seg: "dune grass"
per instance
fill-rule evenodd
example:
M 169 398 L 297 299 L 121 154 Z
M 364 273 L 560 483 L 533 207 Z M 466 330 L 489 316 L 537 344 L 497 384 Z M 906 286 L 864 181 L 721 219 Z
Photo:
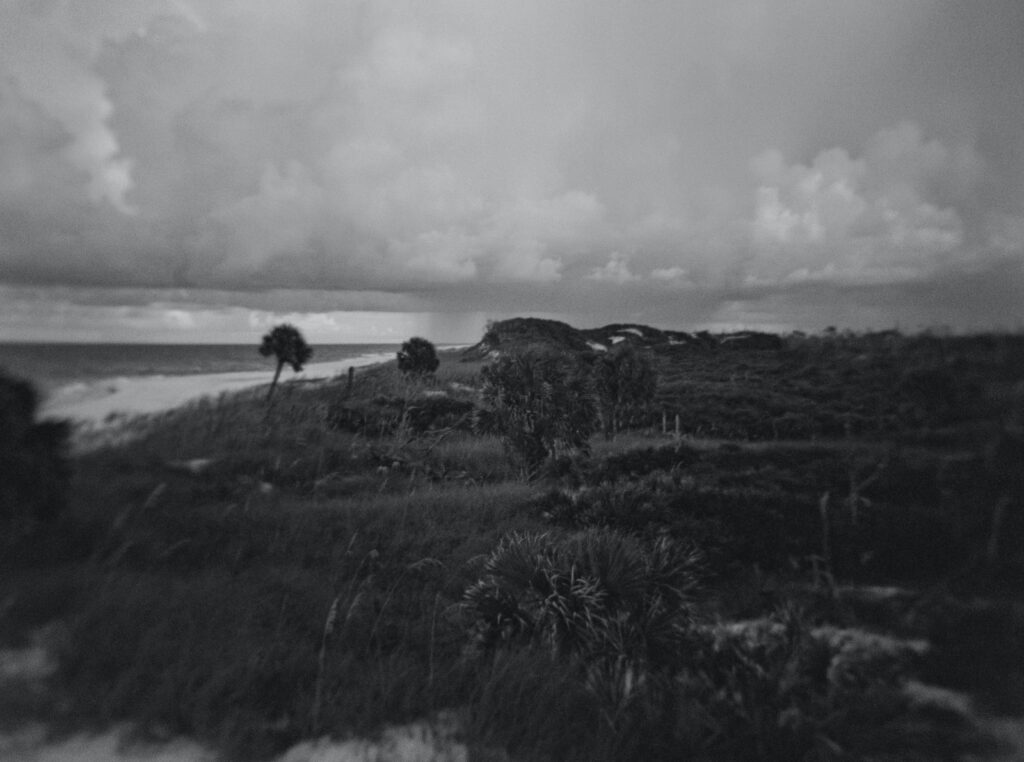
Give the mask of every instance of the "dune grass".
M 198 500 L 192 480 L 178 479 L 136 503 L 107 504 L 104 514 L 82 511 L 73 580 L 64 565 L 41 569 L 22 578 L 10 613 L 27 623 L 62 614 L 67 631 L 59 675 L 79 718 L 101 724 L 130 716 L 152 734 L 187 733 L 247 758 L 273 753 L 302 738 L 322 734 L 370 733 L 384 722 L 410 721 L 467 702 L 469 688 L 457 674 L 465 638 L 449 612 L 471 580 L 466 571 L 470 559 L 488 551 L 504 533 L 534 525 L 522 512 L 530 490 L 517 484 L 454 487 L 440 490 L 428 485 L 412 495 L 371 493 L 346 501 L 316 501 L 281 493 L 246 502 Z M 118 485 L 142 496 L 142 479 L 127 478 Z M 331 608 L 341 612 L 330 636 L 322 634 Z

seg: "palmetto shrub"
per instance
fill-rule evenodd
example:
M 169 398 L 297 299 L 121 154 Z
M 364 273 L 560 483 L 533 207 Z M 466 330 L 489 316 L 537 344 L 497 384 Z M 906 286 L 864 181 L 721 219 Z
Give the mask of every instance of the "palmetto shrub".
M 693 597 L 699 586 L 702 555 L 697 548 L 675 543 L 665 536 L 648 545 L 612 531 L 592 529 L 562 538 L 549 533 L 507 535 L 483 562 L 480 579 L 465 592 L 463 607 L 475 646 L 484 651 L 501 645 L 546 645 L 556 655 L 581 657 L 584 661 L 613 663 L 628 662 L 625 666 L 641 671 L 651 667 L 671 666 L 691 620 Z
M 590 698 L 611 746 L 604 750 L 607 759 L 664 758 L 656 749 L 670 748 L 675 725 L 673 683 L 683 662 L 693 622 L 693 600 L 699 586 L 702 555 L 697 548 L 675 543 L 665 536 L 648 545 L 610 530 L 593 529 L 567 536 L 513 533 L 504 537 L 484 561 L 479 580 L 466 591 L 461 608 L 474 646 L 470 651 L 487 660 L 511 652 L 540 651 L 575 674 L 577 683 Z M 628 740 L 643 739 L 636 750 L 622 746 Z
M 694 603 L 703 562 L 699 551 L 661 539 L 649 544 L 611 531 L 594 529 L 566 536 L 515 533 L 505 536 L 483 562 L 480 579 L 467 590 L 461 606 L 477 655 L 497 659 L 508 653 L 546 653 L 553 663 L 574 671 L 577 685 L 584 689 L 614 742 L 608 759 L 800 759 L 813 750 L 829 755 L 839 749 L 868 748 L 881 740 L 870 736 L 874 726 L 897 721 L 907 710 L 899 689 L 922 646 L 836 627 L 814 627 L 797 609 L 784 609 L 769 618 L 747 622 L 709 624 L 699 616 Z M 639 740 L 640 748 L 627 747 L 626 740 Z

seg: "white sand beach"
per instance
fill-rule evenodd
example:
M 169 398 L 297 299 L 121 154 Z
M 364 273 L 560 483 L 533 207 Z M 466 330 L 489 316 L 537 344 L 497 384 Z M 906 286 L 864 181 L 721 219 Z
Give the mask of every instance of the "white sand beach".
M 267 370 L 195 375 L 169 376 L 160 375 L 112 378 L 85 383 L 72 384 L 58 389 L 47 398 L 43 405 L 42 417 L 66 419 L 89 426 L 99 426 L 112 417 L 122 415 L 129 416 L 162 412 L 203 397 L 216 397 L 223 393 L 269 384 L 273 375 L 273 367 L 269 365 Z M 294 374 L 287 365 L 281 376 L 281 381 L 327 379 L 346 372 L 349 367 L 363 367 L 393 359 L 392 353 L 375 353 L 333 362 L 309 364 L 302 371 Z

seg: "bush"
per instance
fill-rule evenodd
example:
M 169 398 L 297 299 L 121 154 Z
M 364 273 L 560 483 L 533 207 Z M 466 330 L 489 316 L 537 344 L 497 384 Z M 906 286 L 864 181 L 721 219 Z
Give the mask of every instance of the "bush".
M 429 341 L 420 337 L 412 337 L 403 344 L 397 355 L 397 361 L 399 370 L 408 375 L 421 377 L 431 375 L 437 370 L 440 361 L 437 356 L 435 346 Z
M 52 521 L 65 509 L 69 476 L 67 447 L 70 428 L 66 421 L 35 421 L 39 401 L 34 388 L 26 381 L 12 378 L 0 373 L 0 524 L 6 527 L 5 535 L 12 538 L 31 530 L 35 524 Z
M 559 656 L 580 656 L 586 661 L 630 661 L 637 670 L 673 665 L 691 611 L 689 604 L 698 584 L 702 555 L 695 547 L 678 545 L 664 536 L 648 546 L 613 531 L 589 530 L 561 539 L 548 534 L 511 534 L 505 537 L 486 559 L 480 580 L 465 592 L 464 605 L 475 645 L 485 651 L 502 644 L 543 645 Z
M 482 372 L 484 402 L 489 406 L 488 427 L 501 436 L 511 456 L 518 461 L 529 476 L 535 476 L 546 459 L 578 451 L 588 452 L 590 437 L 596 426 L 596 401 L 591 380 L 578 360 L 542 350 L 529 350 L 522 353 L 504 355 Z
M 613 438 L 627 418 L 632 419 L 636 413 L 641 411 L 653 400 L 656 389 L 656 376 L 649 359 L 629 345 L 623 344 L 596 358 L 593 371 L 596 385 L 601 403 L 604 434 L 607 439 Z
M 928 647 L 925 641 L 905 641 L 856 629 L 812 625 L 798 609 L 787 606 L 768 618 L 734 623 L 701 623 L 691 604 L 702 566 L 700 553 L 664 539 L 645 544 L 610 531 L 589 531 L 563 537 L 546 534 L 508 534 L 487 558 L 479 581 L 466 591 L 462 606 L 479 664 L 501 665 L 515 658 L 522 673 L 508 674 L 506 679 L 533 679 L 544 655 L 551 661 L 545 668 L 562 681 L 561 688 L 583 712 L 591 701 L 603 724 L 589 731 L 599 736 L 610 730 L 601 759 L 805 759 L 810 754 L 886 750 L 913 751 L 915 740 L 902 738 L 898 731 L 877 733 L 878 727 L 907 721 L 907 705 L 899 690 Z M 508 711 L 523 710 L 517 700 Z
M 706 718 L 697 744 L 714 759 L 859 759 L 880 747 L 912 753 L 916 740 L 899 733 L 887 739 L 880 728 L 905 719 L 906 701 L 899 690 L 927 645 L 918 641 L 903 641 L 858 630 L 825 626 L 812 628 L 799 610 L 787 607 L 764 619 L 713 626 L 695 631 L 693 665 L 684 678 L 686 701 Z M 913 759 L 934 757 L 899 756 Z

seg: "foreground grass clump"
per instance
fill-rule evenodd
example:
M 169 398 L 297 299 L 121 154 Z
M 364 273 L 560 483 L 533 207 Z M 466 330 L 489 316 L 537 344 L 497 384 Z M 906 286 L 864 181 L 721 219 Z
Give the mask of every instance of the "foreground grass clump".
M 153 733 L 187 734 L 222 745 L 245 758 L 274 753 L 302 738 L 320 734 L 373 733 L 383 722 L 413 721 L 441 709 L 462 706 L 472 689 L 460 666 L 465 634 L 447 613 L 470 581 L 463 567 L 506 532 L 526 528 L 518 508 L 526 499 L 518 484 L 492 487 L 464 487 L 416 496 L 370 495 L 343 506 L 329 503 L 316 507 L 287 496 L 263 504 L 186 506 L 175 486 L 95 535 L 86 563 L 77 570 L 59 676 L 82 719 L 102 723 L 130 717 Z M 60 569 L 37 572 L 36 580 L 53 579 Z M 332 609 L 336 624 L 324 629 Z
M 691 598 L 697 586 L 701 555 L 695 548 L 679 548 L 666 537 L 647 548 L 631 538 L 607 531 L 588 531 L 557 541 L 546 534 L 507 535 L 484 562 L 481 579 L 466 592 L 464 606 L 473 621 L 474 643 L 484 650 L 512 642 L 544 644 L 557 654 L 576 654 L 590 660 L 657 665 L 680 647 L 679 639 L 689 623 Z

